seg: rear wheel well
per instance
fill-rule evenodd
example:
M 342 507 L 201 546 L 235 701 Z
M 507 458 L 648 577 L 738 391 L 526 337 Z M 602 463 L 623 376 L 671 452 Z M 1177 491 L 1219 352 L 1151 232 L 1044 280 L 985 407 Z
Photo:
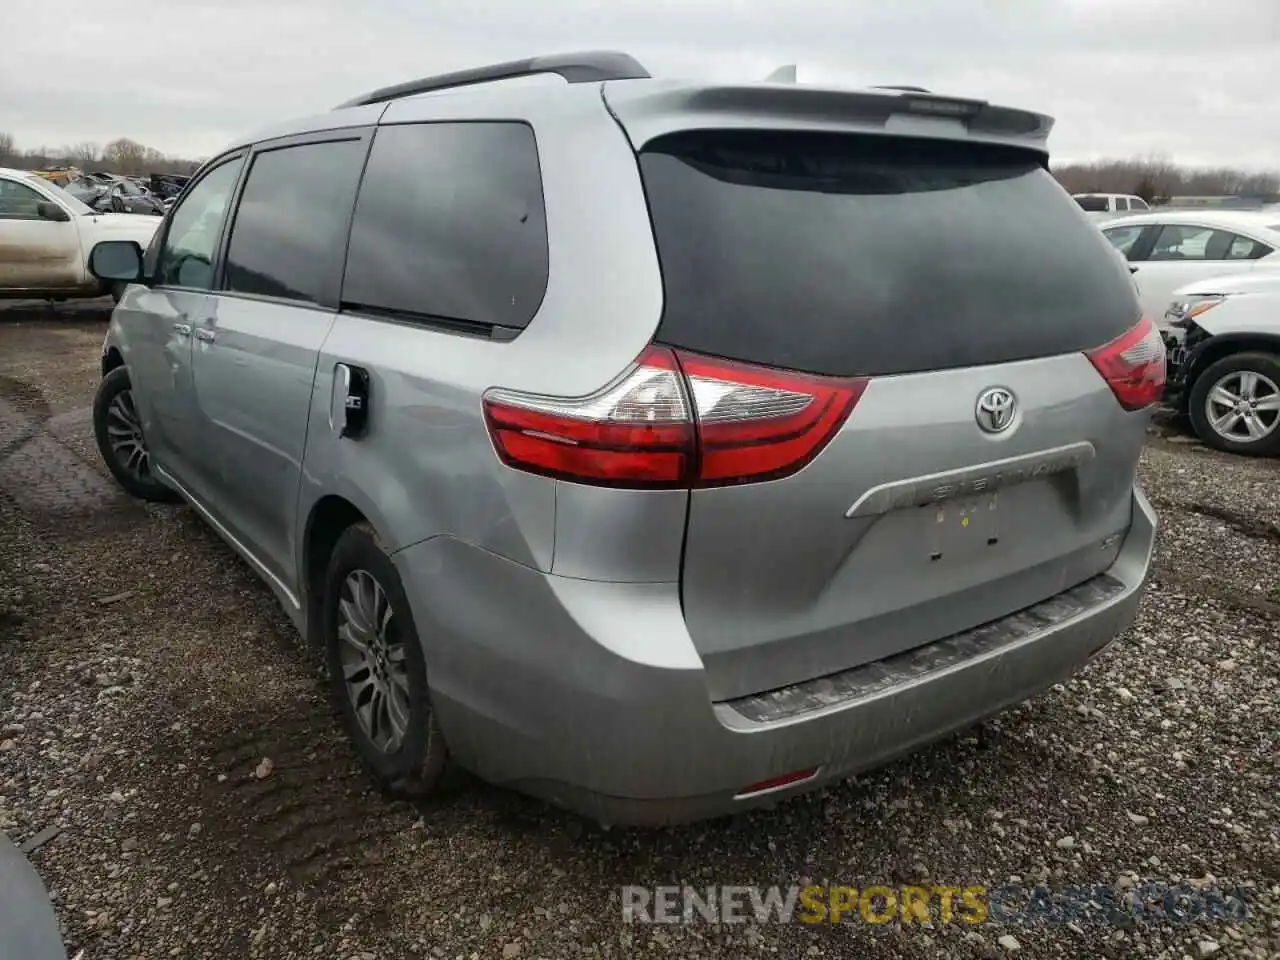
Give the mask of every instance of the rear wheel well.
M 320 499 L 314 506 L 308 519 L 304 540 L 304 575 L 308 640 L 318 647 L 323 639 L 319 636 L 320 614 L 320 602 L 329 559 L 338 540 L 344 531 L 355 524 L 368 521 L 361 511 L 347 500 L 337 495 L 328 495 Z
M 1280 356 L 1280 336 L 1260 335 L 1235 335 L 1211 338 L 1198 352 L 1185 380 L 1185 385 L 1181 391 L 1181 406 L 1185 409 L 1196 382 L 1207 369 L 1219 360 L 1237 353 L 1252 352 L 1267 353 Z
M 104 377 L 113 370 L 124 365 L 123 357 L 117 348 L 111 346 L 103 356 L 102 361 L 102 374 Z

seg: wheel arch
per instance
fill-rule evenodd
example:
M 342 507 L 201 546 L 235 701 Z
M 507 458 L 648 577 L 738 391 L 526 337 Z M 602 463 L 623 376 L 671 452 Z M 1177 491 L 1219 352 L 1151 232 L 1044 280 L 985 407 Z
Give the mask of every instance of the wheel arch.
M 1213 364 L 1233 354 L 1251 352 L 1269 353 L 1280 357 L 1280 334 L 1252 333 L 1214 335 L 1197 349 L 1186 378 L 1185 394 L 1189 396 L 1200 376 Z
M 348 498 L 335 494 L 323 495 L 312 505 L 307 517 L 302 540 L 301 579 L 306 616 L 308 642 L 319 648 L 320 604 L 325 573 L 334 548 L 342 533 L 355 524 L 371 522 L 369 517 Z
M 122 354 L 116 346 L 112 345 L 104 352 L 101 362 L 101 368 L 102 376 L 104 377 L 115 369 L 124 366 L 124 359 Z

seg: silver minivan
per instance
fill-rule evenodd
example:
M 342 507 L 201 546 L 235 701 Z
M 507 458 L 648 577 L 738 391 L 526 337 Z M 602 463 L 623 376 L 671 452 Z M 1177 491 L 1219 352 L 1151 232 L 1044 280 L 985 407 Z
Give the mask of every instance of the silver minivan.
M 609 822 L 671 822 L 735 811 L 832 782 L 979 720 L 1068 676 L 1129 626 L 1148 570 L 1156 518 L 1134 481 L 1150 409 L 1164 386 L 1164 350 L 1124 267 L 1047 169 L 1048 117 L 912 89 L 827 90 L 782 83 L 713 84 L 655 80 L 625 54 L 587 54 L 520 61 L 404 84 L 234 143 L 193 177 L 149 248 L 102 243 L 91 258 L 99 278 L 129 283 L 106 336 L 94 420 L 103 457 L 122 486 L 143 499 L 185 499 L 264 578 L 303 634 L 326 655 L 336 706 L 361 758 L 384 789 L 410 797 L 431 791 L 447 762 Z M 507 82 L 536 73 L 559 81 Z

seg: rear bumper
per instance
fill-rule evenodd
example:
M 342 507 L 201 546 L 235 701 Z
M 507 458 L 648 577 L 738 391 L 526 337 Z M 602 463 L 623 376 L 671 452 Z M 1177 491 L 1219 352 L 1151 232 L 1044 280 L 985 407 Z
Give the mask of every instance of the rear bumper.
M 677 584 L 618 584 L 569 579 L 537 572 L 448 538 L 436 538 L 396 554 L 424 644 L 437 714 L 453 755 L 483 778 L 523 790 L 609 823 L 669 823 L 709 817 L 773 801 L 878 765 L 1019 702 L 1070 675 L 1132 623 L 1150 563 L 1157 518 L 1145 497 L 1135 489 L 1132 525 L 1115 564 L 1099 577 L 1008 618 L 877 663 L 765 694 L 712 704 L 698 658 L 682 621 Z M 799 784 L 741 797 L 747 786 L 809 768 L 817 772 Z

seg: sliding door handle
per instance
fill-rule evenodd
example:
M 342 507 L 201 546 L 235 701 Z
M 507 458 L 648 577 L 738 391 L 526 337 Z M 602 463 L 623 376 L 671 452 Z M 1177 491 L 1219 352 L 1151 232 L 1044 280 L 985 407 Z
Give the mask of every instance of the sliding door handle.
M 213 343 L 216 339 L 216 334 L 214 330 L 206 328 L 200 328 L 195 331 L 196 339 L 204 343 Z
M 370 386 L 370 376 L 364 368 L 343 363 L 337 363 L 334 368 L 329 421 L 332 431 L 340 438 L 357 438 L 363 435 L 367 429 Z

